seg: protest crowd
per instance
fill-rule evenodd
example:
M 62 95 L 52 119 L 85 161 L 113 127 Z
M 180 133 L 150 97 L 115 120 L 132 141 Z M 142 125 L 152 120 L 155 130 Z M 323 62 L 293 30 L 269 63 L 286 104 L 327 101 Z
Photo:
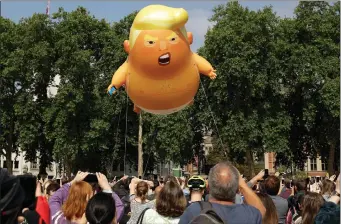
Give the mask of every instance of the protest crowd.
M 123 176 L 119 180 L 115 179 L 109 181 L 105 175 L 98 173 L 79 172 L 70 180 L 58 181 L 40 179 L 31 175 L 14 176 L 9 174 L 6 169 L 0 169 L 0 186 L 1 190 L 0 201 L 1 216 L 0 223 L 5 224 L 19 223 L 38 224 L 138 224 L 184 224 L 193 223 L 264 224 L 335 224 L 340 223 L 340 177 L 335 175 L 317 182 L 312 179 L 292 180 L 280 175 L 269 175 L 263 170 L 250 180 L 246 180 L 230 162 L 220 162 L 211 169 L 207 178 L 196 176 L 178 178 L 173 176 L 159 177 L 155 175 L 148 178 L 140 179 L 136 177 Z M 35 189 L 28 187 L 34 183 Z

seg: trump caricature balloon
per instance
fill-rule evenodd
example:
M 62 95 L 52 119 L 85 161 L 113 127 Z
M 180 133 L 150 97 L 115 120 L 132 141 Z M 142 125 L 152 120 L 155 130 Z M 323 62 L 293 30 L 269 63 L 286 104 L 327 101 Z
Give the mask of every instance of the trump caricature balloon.
M 124 41 L 124 48 L 128 55 L 126 62 L 120 66 L 113 76 L 111 84 L 108 88 L 109 95 L 113 93 L 124 84 L 128 95 L 134 104 L 134 111 L 138 113 L 142 110 L 154 114 L 170 114 L 180 110 L 191 104 L 198 90 L 200 82 L 199 72 L 213 79 L 217 78 L 216 77 L 215 71 L 209 62 L 190 50 L 190 44 L 192 44 L 193 38 L 191 32 L 186 32 L 185 25 L 188 20 L 188 14 L 183 8 L 175 8 L 159 5 L 151 5 L 140 10 L 135 19 L 131 28 L 130 33 L 129 40 Z

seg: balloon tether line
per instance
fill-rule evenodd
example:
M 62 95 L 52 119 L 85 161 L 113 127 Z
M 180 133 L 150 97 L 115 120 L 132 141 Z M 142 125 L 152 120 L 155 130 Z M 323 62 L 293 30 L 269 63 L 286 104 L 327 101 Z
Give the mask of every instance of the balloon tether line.
M 223 142 L 221 138 L 221 136 L 218 129 L 217 123 L 214 117 L 214 115 L 212 111 L 211 107 L 208 100 L 204 86 L 201 80 L 201 77 L 200 80 L 201 87 L 203 91 L 206 101 L 207 102 L 209 111 L 214 123 L 217 134 L 220 141 L 220 143 L 222 147 L 223 149 L 224 147 Z M 227 156 L 226 152 L 224 149 L 225 155 L 226 156 Z
M 125 124 L 125 145 L 124 160 L 124 175 L 126 175 L 126 158 L 127 142 L 127 127 L 128 119 L 127 121 L 128 109 L 128 95 L 126 90 L 126 109 Z
M 142 177 L 144 177 L 145 172 L 146 172 L 149 161 L 151 154 L 151 152 L 149 152 L 148 158 L 147 162 L 145 166 L 146 166 L 143 173 Z M 153 140 L 151 145 L 153 145 L 154 144 L 157 133 L 158 130 L 156 129 L 153 134 Z
M 119 141 L 117 141 L 119 129 L 120 120 L 121 116 L 122 109 L 121 108 L 119 114 L 118 119 L 117 126 L 115 140 L 115 144 L 113 149 L 115 150 L 117 145 L 117 142 Z

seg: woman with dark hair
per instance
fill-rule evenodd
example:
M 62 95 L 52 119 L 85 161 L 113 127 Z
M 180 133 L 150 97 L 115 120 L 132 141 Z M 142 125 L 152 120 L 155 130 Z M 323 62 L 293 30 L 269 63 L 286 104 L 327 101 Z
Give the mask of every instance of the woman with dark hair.
M 302 213 L 304 197 L 305 195 L 303 194 L 299 194 L 295 199 L 295 204 L 291 207 L 289 209 L 286 220 L 286 224 L 301 224 L 302 222 L 302 216 L 301 218 Z
M 142 180 L 135 178 L 131 180 L 130 189 L 130 198 L 131 216 L 127 224 L 136 224 L 140 215 L 145 209 L 150 208 L 154 208 L 155 204 L 155 202 L 154 201 L 150 201 L 147 199 L 147 195 L 149 190 L 149 186 L 147 182 L 147 181 Z
M 314 223 L 315 218 L 317 215 L 320 209 L 325 202 L 323 198 L 320 194 L 312 192 L 308 192 L 304 197 L 303 203 L 302 218 L 302 224 L 310 224 Z
M 267 194 L 261 193 L 257 193 L 257 195 L 261 200 L 266 210 L 265 216 L 263 218 L 262 223 L 265 224 L 277 224 L 279 220 L 274 202 L 273 201 Z
M 89 224 L 116 224 L 116 212 L 115 201 L 110 194 L 103 193 L 99 193 L 95 195 L 89 200 L 89 201 L 86 208 L 86 213 L 85 211 L 86 218 Z
M 142 213 L 141 220 L 141 224 L 175 224 L 179 223 L 180 217 L 183 213 L 186 208 L 187 202 L 182 190 L 180 186 L 176 182 L 170 181 L 165 184 L 165 186 L 161 190 L 156 199 L 156 210 L 151 209 L 145 210 L 144 216 Z

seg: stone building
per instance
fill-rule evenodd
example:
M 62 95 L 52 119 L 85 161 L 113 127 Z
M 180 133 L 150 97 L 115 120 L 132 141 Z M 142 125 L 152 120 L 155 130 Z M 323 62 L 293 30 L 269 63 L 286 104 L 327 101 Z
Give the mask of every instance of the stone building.
M 25 161 L 25 152 L 20 151 L 18 155 L 16 153 L 12 153 L 12 163 L 13 175 L 23 175 L 21 174 L 29 173 L 34 175 L 38 175 L 39 173 L 39 158 L 38 160 L 37 158 L 35 162 L 31 162 Z M 57 177 L 58 169 L 58 167 L 56 163 L 52 163 L 46 170 L 47 173 L 50 178 Z M 7 168 L 6 159 L 4 156 L 0 156 L 0 167 L 3 168 Z
M 304 169 L 303 171 L 307 172 L 307 175 L 313 177 L 325 177 L 326 175 L 327 167 L 327 163 L 323 161 L 322 161 L 320 156 L 316 157 L 318 158 L 308 158 L 306 162 L 305 163 Z M 275 173 L 276 171 L 275 166 L 276 158 L 276 154 L 272 152 L 268 153 L 265 153 L 264 155 L 265 169 L 269 169 L 269 173 Z

